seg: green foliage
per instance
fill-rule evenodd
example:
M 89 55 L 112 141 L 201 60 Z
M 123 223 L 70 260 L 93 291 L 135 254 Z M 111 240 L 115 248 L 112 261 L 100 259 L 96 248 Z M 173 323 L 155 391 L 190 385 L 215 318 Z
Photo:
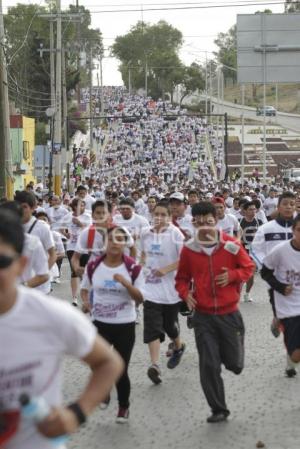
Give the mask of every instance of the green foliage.
M 152 25 L 139 21 L 126 35 L 117 37 L 112 47 L 112 54 L 121 61 L 120 70 L 124 84 L 129 88 L 129 72 L 130 74 L 131 86 L 135 89 L 144 88 L 145 82 L 146 68 L 147 70 L 148 93 L 155 98 L 163 96 L 165 92 L 172 92 L 175 86 L 181 82 L 184 71 L 184 67 L 179 58 L 178 53 L 183 41 L 182 33 L 164 21 L 160 21 L 156 24 Z
M 285 3 L 285 11 L 289 13 L 298 12 L 300 11 L 300 1 L 298 0 L 286 0 Z
M 183 94 L 180 101 L 180 106 L 183 100 L 187 95 L 191 94 L 197 90 L 202 91 L 205 87 L 205 80 L 202 67 L 195 63 L 192 63 L 190 67 L 185 67 L 183 73 L 182 85 L 183 89 Z
M 237 76 L 237 72 L 235 71 L 237 68 L 237 45 L 236 24 L 229 29 L 227 33 L 219 33 L 217 38 L 214 42 L 219 48 L 218 52 L 215 52 L 216 57 L 218 62 L 223 65 L 223 72 L 225 80 L 230 79 L 234 82 L 236 82 Z
M 44 122 L 36 121 L 35 132 L 35 144 L 38 145 L 44 145 L 47 143 L 47 139 L 50 137 L 46 135 L 45 124 Z
M 40 58 L 39 48 L 49 49 L 50 45 L 49 35 L 50 31 L 50 23 L 48 19 L 40 16 L 42 14 L 47 15 L 50 11 L 55 13 L 55 1 L 47 0 L 47 7 L 34 4 L 18 4 L 8 9 L 9 14 L 4 16 L 4 20 L 6 39 L 6 46 L 5 50 L 8 66 L 8 76 L 10 100 L 14 102 L 24 115 L 41 118 L 46 121 L 45 110 L 51 105 L 50 90 L 50 52 L 46 50 Z M 62 21 L 62 43 L 66 50 L 66 67 L 67 89 L 74 89 L 80 81 L 81 75 L 77 68 L 78 54 L 81 48 L 88 51 L 92 47 L 94 56 L 99 55 L 103 50 L 101 32 L 97 29 L 91 29 L 91 16 L 89 11 L 80 5 L 79 11 L 82 15 L 82 20 L 80 24 L 80 42 L 77 42 L 77 23 L 70 21 Z M 64 13 L 77 13 L 76 6 L 70 5 Z M 56 28 L 54 23 L 54 42 L 56 42 L 55 30 Z

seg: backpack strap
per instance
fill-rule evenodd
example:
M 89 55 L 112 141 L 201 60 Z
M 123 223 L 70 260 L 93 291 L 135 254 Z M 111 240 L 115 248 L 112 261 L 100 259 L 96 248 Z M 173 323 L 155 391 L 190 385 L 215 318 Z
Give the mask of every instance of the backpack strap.
M 27 234 L 31 234 L 32 231 L 36 225 L 38 221 L 37 218 L 32 224 L 28 231 L 27 230 Z
M 142 268 L 140 265 L 136 264 L 136 261 L 132 258 L 128 256 L 124 255 L 123 256 L 123 261 L 128 272 L 131 278 L 133 286 L 135 281 L 140 273 Z M 94 260 L 88 263 L 87 268 L 87 273 L 90 283 L 92 282 L 92 277 L 94 273 L 98 266 L 102 263 L 106 256 L 105 254 L 103 255 L 98 257 Z
M 95 239 L 96 229 L 94 225 L 91 225 L 88 230 L 87 247 L 88 250 L 90 251 L 93 247 L 94 241 Z
M 131 257 L 124 255 L 123 256 L 123 260 L 126 267 L 130 275 L 132 282 L 133 286 L 135 281 L 139 275 L 141 271 L 141 265 L 138 265 L 135 260 Z
M 90 283 L 92 282 L 92 277 L 96 269 L 99 265 L 104 259 L 106 255 L 105 254 L 103 255 L 98 257 L 92 261 L 89 262 L 87 266 L 87 273 Z

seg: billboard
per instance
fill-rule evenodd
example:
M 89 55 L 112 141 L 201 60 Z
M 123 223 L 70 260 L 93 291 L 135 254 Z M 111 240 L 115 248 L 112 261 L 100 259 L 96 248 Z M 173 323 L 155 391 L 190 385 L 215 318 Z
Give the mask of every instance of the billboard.
M 280 14 L 270 14 L 261 13 L 257 14 L 245 14 L 237 15 L 237 54 L 238 82 L 242 84 L 247 83 L 295 83 L 300 82 L 300 13 Z

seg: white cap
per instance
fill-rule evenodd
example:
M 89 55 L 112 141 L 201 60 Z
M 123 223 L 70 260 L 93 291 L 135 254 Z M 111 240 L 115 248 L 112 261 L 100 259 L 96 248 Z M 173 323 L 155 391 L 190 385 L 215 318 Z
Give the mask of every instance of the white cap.
M 169 198 L 170 200 L 174 199 L 180 201 L 182 201 L 182 203 L 185 199 L 184 195 L 180 192 L 175 192 L 171 194 Z

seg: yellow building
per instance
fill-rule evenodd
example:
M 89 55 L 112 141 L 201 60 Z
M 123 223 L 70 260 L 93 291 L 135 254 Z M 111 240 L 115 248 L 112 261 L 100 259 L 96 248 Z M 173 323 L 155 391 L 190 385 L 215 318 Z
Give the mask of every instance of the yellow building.
M 35 137 L 35 119 L 19 115 L 12 115 L 10 118 L 10 131 L 11 141 L 14 184 L 14 190 L 23 190 L 31 181 L 36 182 L 34 175 L 34 159 Z

